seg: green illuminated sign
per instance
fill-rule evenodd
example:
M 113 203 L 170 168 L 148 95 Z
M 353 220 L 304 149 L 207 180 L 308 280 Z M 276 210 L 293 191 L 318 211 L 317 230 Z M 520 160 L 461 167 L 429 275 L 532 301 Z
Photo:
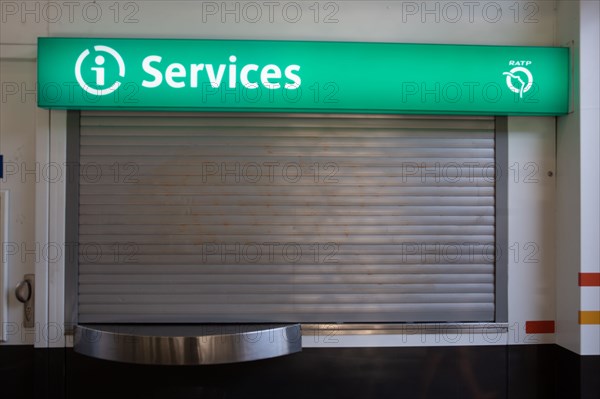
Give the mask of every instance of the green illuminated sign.
M 447 114 L 530 115 L 558 115 L 568 113 L 569 55 L 567 48 L 334 42 L 148 39 L 38 38 L 38 105 L 45 108 L 101 110 L 228 111 Z

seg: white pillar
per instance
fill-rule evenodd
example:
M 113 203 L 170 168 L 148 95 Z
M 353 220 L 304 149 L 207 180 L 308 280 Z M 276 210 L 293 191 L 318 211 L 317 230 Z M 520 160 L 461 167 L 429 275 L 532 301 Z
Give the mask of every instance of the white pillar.
M 599 95 L 600 87 L 598 78 L 599 62 L 599 32 L 600 9 L 597 1 L 585 1 L 561 0 L 558 4 L 558 18 L 557 45 L 569 45 L 572 49 L 572 100 L 571 113 L 557 120 L 557 229 L 556 240 L 557 258 L 556 287 L 557 313 L 556 317 L 557 343 L 579 354 L 600 354 L 600 325 L 580 325 L 579 316 L 581 310 L 600 311 L 600 287 L 579 287 L 579 273 L 600 273 L 599 194 L 600 187 L 599 146 Z

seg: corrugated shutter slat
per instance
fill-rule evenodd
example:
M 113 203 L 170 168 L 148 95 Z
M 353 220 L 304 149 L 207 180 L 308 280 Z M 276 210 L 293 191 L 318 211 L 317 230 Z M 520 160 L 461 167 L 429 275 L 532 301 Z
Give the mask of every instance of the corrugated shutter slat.
M 493 117 L 396 117 L 244 115 L 83 112 L 81 118 L 79 233 L 79 321 L 83 323 L 118 322 L 161 323 L 252 322 L 401 322 L 494 321 L 495 195 L 495 141 Z

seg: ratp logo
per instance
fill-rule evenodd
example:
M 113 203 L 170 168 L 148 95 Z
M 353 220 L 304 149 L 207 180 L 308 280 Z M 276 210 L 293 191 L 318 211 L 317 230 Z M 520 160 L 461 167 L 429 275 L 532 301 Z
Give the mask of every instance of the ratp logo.
M 80 54 L 75 65 L 75 74 L 78 84 L 87 92 L 96 96 L 104 96 L 112 93 L 120 87 L 121 83 L 119 80 L 115 79 L 113 84 L 107 87 L 107 71 L 110 63 L 118 67 L 118 76 L 122 78 L 125 76 L 125 65 L 122 57 L 115 49 L 102 45 L 96 45 L 93 50 L 98 53 L 91 63 L 88 57 L 91 53 L 88 48 Z M 110 56 L 108 61 L 106 55 Z
M 513 92 L 519 94 L 520 98 L 523 98 L 523 94 L 528 92 L 532 87 L 534 81 L 533 76 L 529 69 L 528 69 L 523 66 L 528 66 L 532 64 L 532 61 L 516 61 L 512 60 L 509 62 L 509 66 L 515 66 L 510 71 L 502 73 L 506 76 L 506 83 L 509 89 Z M 512 82 L 516 81 L 516 85 Z

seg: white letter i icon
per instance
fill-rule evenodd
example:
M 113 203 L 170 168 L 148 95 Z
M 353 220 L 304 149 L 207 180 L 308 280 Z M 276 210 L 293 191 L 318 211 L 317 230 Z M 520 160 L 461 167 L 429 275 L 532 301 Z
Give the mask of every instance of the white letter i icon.
M 104 86 L 105 82 L 105 77 L 104 68 L 102 67 L 93 67 L 91 68 L 96 74 L 96 85 L 99 86 Z M 105 60 L 104 57 L 99 55 L 95 59 L 96 65 L 100 66 L 104 64 Z

